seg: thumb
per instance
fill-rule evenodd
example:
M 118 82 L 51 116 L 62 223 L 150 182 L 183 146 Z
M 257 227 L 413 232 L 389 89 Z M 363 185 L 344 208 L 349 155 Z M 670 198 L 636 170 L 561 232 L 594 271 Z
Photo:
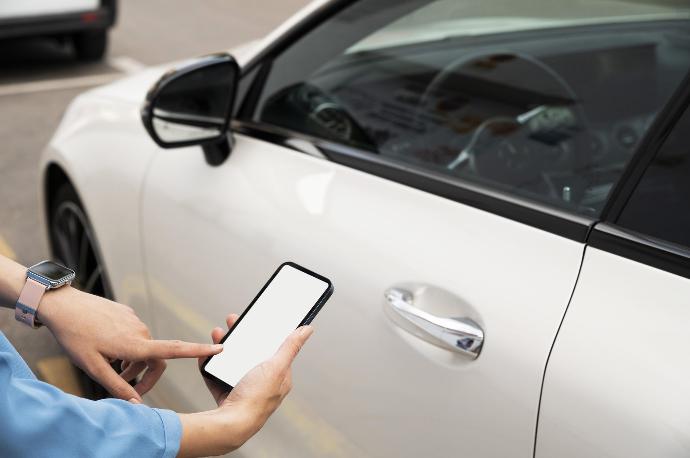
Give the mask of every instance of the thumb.
M 313 327 L 308 325 L 306 326 L 302 326 L 294 331 L 289 335 L 275 354 L 275 359 L 282 365 L 286 367 L 290 365 L 306 341 L 313 333 Z

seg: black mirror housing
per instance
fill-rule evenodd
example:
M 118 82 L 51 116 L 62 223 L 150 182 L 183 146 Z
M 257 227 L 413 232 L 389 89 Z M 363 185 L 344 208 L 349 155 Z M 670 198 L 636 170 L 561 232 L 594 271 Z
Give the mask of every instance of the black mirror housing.
M 142 121 L 151 138 L 162 148 L 172 148 L 196 145 L 200 145 L 212 152 L 215 158 L 213 162 L 218 162 L 219 150 L 227 149 L 226 158 L 230 151 L 230 143 L 228 139 L 230 119 L 235 99 L 240 69 L 233 57 L 225 53 L 202 57 L 183 67 L 169 71 L 162 76 L 149 91 L 141 111 Z

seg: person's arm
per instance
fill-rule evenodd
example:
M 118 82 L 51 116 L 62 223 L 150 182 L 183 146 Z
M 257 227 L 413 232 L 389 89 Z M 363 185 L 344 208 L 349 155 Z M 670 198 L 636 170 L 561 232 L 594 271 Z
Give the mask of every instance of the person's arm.
M 212 381 L 205 379 L 206 384 L 219 407 L 212 411 L 189 414 L 179 414 L 182 425 L 182 437 L 178 457 L 185 458 L 224 454 L 237 449 L 256 433 L 280 404 L 292 387 L 291 374 L 291 364 L 303 345 L 313 332 L 312 326 L 302 326 L 292 333 L 285 341 L 273 357 L 253 369 L 243 377 L 230 393 L 225 392 Z M 214 328 L 212 335 L 213 342 L 218 343 L 224 335 L 222 328 Z M 228 329 L 232 326 L 239 316 L 232 314 L 227 317 Z M 200 367 L 203 359 L 199 359 Z
M 127 456 L 172 458 L 178 453 L 181 434 L 181 425 L 178 415 L 171 411 L 154 409 L 115 399 L 92 401 L 67 394 L 49 384 L 37 380 L 5 337 L 0 332 L 0 454 L 3 458 L 73 456 L 96 456 L 105 458 Z
M 0 256 L 0 306 L 13 309 L 21 291 L 26 281 L 26 268 L 15 262 L 3 256 Z
M 93 295 L 81 292 L 74 288 L 66 286 L 45 293 L 39 305 L 37 316 L 49 329 L 74 363 L 105 388 L 114 396 L 121 399 L 141 402 L 141 396 L 153 387 L 165 369 L 165 359 L 175 358 L 204 357 L 221 352 L 223 346 L 174 341 L 152 340 L 148 328 L 139 319 L 131 307 Z M 0 305 L 13 309 L 26 280 L 26 268 L 0 255 Z M 122 360 L 126 363 L 121 374 L 116 373 L 108 363 L 112 360 Z M 134 378 L 142 372 L 143 376 L 136 386 L 132 387 L 127 381 Z
M 211 411 L 188 414 L 179 414 L 115 400 L 90 401 L 66 394 L 47 384 L 36 380 L 16 380 L 3 384 L 2 357 L 0 364 L 0 445 L 6 438 L 16 445 L 23 441 L 41 449 L 42 453 L 55 449 L 51 438 L 70 438 L 69 445 L 74 452 L 65 456 L 155 456 L 155 452 L 139 453 L 143 450 L 165 450 L 166 457 L 179 451 L 179 457 L 196 457 L 227 453 L 239 447 L 260 429 L 291 389 L 291 363 L 313 331 L 312 326 L 303 326 L 291 334 L 273 357 L 250 371 L 229 394 L 211 382 L 205 381 L 219 407 Z M 98 381 L 119 397 L 139 402 L 139 394 L 152 385 L 161 374 L 145 375 L 135 391 L 106 364 L 112 358 L 131 362 L 125 372 L 128 376 L 137 371 L 128 372 L 132 366 L 143 361 L 148 364 L 151 358 L 163 358 L 198 356 L 200 366 L 205 357 L 223 350 L 219 343 L 224 333 L 222 328 L 214 328 L 212 332 L 213 345 L 194 344 L 176 341 L 152 341 L 147 330 L 129 307 L 64 287 L 44 296 L 37 314 L 77 363 Z M 12 308 L 25 281 L 25 268 L 0 256 L 0 303 Z M 101 453 L 80 453 L 90 446 L 99 446 Z M 230 315 L 227 320 L 228 328 L 236 321 L 238 315 Z M 33 442 L 34 435 L 42 438 Z

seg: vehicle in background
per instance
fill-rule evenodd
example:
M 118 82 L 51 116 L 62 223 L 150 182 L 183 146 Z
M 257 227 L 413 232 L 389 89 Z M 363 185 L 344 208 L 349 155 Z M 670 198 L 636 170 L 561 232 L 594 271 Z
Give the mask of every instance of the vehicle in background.
M 117 0 L 1 0 L 0 5 L 0 39 L 37 36 L 54 38 L 72 43 L 77 59 L 84 61 L 93 61 L 101 59 L 105 55 L 108 41 L 108 29 L 115 24 L 116 18 Z
M 277 265 L 292 259 L 331 278 L 338 290 L 315 321 L 316 333 L 294 364 L 294 391 L 261 432 L 242 449 L 250 456 L 313 457 L 499 457 L 538 458 L 687 456 L 690 445 L 690 211 L 690 45 L 690 5 L 676 0 L 361 0 L 315 2 L 263 41 L 182 64 L 167 72 L 159 67 L 83 94 L 70 105 L 40 164 L 46 222 L 55 258 L 78 271 L 76 286 L 132 305 L 160 338 L 204 341 L 229 312 L 241 312 Z M 184 410 L 210 406 L 194 361 L 173 361 L 151 396 L 158 405 Z

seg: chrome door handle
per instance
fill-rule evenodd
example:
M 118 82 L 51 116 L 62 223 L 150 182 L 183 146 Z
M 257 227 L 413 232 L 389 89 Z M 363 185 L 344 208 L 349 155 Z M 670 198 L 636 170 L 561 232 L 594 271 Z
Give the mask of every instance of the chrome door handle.
M 460 353 L 475 359 L 479 356 L 483 345 L 484 333 L 480 326 L 474 321 L 468 318 L 446 318 L 436 316 L 414 306 L 414 295 L 409 291 L 399 288 L 390 288 L 384 293 L 389 309 L 403 320 L 395 320 L 401 327 L 431 343 L 445 349 Z

